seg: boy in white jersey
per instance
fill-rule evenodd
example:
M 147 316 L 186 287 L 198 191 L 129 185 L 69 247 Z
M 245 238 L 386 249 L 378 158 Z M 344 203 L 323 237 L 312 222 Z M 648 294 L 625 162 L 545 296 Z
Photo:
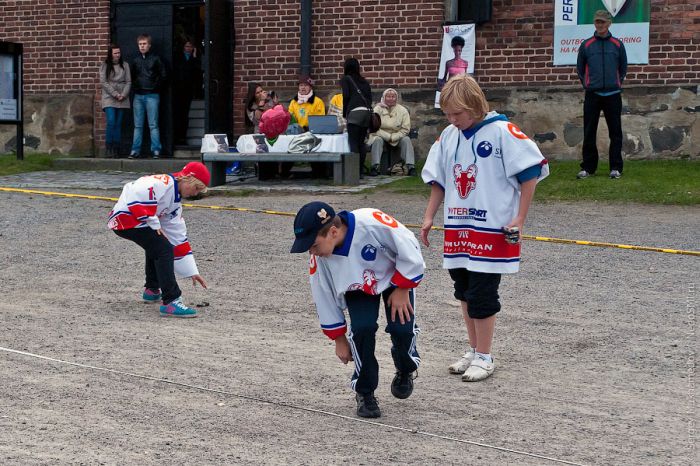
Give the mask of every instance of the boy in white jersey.
M 549 174 L 547 162 L 534 143 L 504 116 L 490 111 L 485 96 L 474 79 L 464 74 L 451 78 L 441 92 L 440 105 L 450 124 L 430 150 L 422 174 L 422 179 L 432 187 L 421 230 L 421 241 L 429 247 L 428 237 L 437 210 L 444 199 L 444 241 L 443 268 L 447 268 L 454 283 L 455 297 L 460 301 L 470 344 L 463 356 L 448 368 L 451 373 L 462 374 L 462 380 L 470 382 L 483 380 L 494 372 L 495 366 L 491 353 L 496 313 L 500 311 L 498 291 L 501 274 L 518 272 L 520 257 L 520 235 L 538 182 Z
M 206 191 L 210 178 L 209 172 L 205 165 L 199 162 L 190 162 L 178 173 L 145 176 L 126 184 L 121 195 L 109 216 L 108 226 L 119 236 L 134 242 L 145 250 L 146 262 L 146 280 L 142 296 L 144 301 L 154 304 L 162 300 L 160 311 L 161 316 L 189 318 L 198 316 L 196 311 L 182 303 L 181 294 L 175 275 L 191 278 L 193 283 L 207 287 L 205 281 L 199 274 L 187 236 L 186 226 L 181 214 L 182 210 L 181 199 L 196 196 Z
M 416 347 L 416 336 L 419 330 L 415 322 L 414 312 L 415 302 L 413 289 L 421 282 L 425 266 L 417 239 L 407 228 L 390 216 L 378 210 L 369 208 L 340 212 L 336 215 L 332 207 L 322 202 L 312 202 L 302 207 L 297 214 L 294 223 L 295 241 L 291 249 L 292 254 L 309 251 L 311 288 L 322 330 L 335 344 L 336 355 L 345 364 L 354 360 L 355 368 L 350 385 L 356 393 L 357 413 L 360 417 L 376 418 L 382 415 L 373 392 L 377 389 L 379 367 L 374 354 L 380 298 L 384 298 L 387 325 L 385 331 L 391 335 L 392 345 L 391 353 L 397 371 L 391 385 L 391 394 L 400 399 L 409 398 L 413 389 L 413 375 L 421 362 Z M 350 332 L 346 338 L 346 324 L 343 312 L 347 307 L 350 319 Z

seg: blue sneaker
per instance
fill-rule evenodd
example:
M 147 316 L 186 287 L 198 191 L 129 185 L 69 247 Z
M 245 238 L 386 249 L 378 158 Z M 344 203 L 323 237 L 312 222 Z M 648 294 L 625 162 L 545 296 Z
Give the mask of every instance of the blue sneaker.
M 154 289 L 144 288 L 143 295 L 142 295 L 144 302 L 149 303 L 155 303 L 161 300 L 161 294 L 159 289 Z
M 183 304 L 181 298 L 177 298 L 176 300 L 166 305 L 160 305 L 160 312 L 161 316 L 168 317 L 189 318 L 193 318 L 197 317 L 197 310 L 190 308 Z

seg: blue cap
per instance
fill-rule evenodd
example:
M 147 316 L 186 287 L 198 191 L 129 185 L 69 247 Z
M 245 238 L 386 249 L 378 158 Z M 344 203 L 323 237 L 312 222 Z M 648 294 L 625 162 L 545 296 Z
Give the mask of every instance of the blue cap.
M 294 221 L 294 228 L 295 240 L 290 251 L 292 253 L 300 253 L 308 251 L 315 241 L 320 230 L 330 223 L 335 215 L 334 209 L 326 203 L 316 201 L 304 205 L 298 212 Z

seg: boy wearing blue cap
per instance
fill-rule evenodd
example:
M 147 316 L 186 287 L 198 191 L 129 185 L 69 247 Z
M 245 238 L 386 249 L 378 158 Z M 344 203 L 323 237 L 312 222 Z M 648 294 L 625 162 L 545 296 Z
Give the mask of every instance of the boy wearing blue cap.
M 344 364 L 354 360 L 355 368 L 350 385 L 356 393 L 357 413 L 360 417 L 378 418 L 381 414 L 374 392 L 378 384 L 379 367 L 374 354 L 380 296 L 384 299 L 387 324 L 385 331 L 390 334 L 392 342 L 391 354 L 396 368 L 396 373 L 391 385 L 392 395 L 403 400 L 412 394 L 414 373 L 420 364 L 420 358 L 416 348 L 416 336 L 419 330 L 415 322 L 414 310 L 415 306 L 414 289 L 421 281 L 425 267 L 418 242 L 413 233 L 392 217 L 376 209 L 367 208 L 336 213 L 331 206 L 322 202 L 312 202 L 299 209 L 294 222 L 295 240 L 290 252 L 295 253 L 310 252 L 310 283 L 322 331 L 335 342 L 336 354 Z M 347 337 L 344 309 L 349 310 L 350 330 Z

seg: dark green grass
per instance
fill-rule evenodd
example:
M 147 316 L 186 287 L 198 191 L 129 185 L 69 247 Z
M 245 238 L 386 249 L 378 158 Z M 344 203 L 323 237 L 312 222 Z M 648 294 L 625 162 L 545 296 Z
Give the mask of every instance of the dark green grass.
M 10 175 L 27 172 L 50 170 L 53 165 L 53 161 L 56 157 L 45 154 L 24 154 L 24 160 L 17 160 L 16 155 L 12 154 L 8 154 L 6 155 L 0 155 L 0 176 Z
M 601 164 L 595 176 L 581 180 L 576 179 L 576 173 L 580 170 L 578 161 L 550 161 L 550 176 L 538 185 L 535 197 L 539 201 L 557 200 L 576 201 L 581 200 L 620 203 L 636 203 L 678 205 L 700 205 L 700 161 L 674 160 L 672 161 L 626 161 L 622 178 L 613 180 L 608 177 L 609 170 L 607 164 Z M 393 183 L 374 189 L 378 191 L 387 191 L 401 193 L 429 195 L 430 190 L 419 177 L 400 179 Z

